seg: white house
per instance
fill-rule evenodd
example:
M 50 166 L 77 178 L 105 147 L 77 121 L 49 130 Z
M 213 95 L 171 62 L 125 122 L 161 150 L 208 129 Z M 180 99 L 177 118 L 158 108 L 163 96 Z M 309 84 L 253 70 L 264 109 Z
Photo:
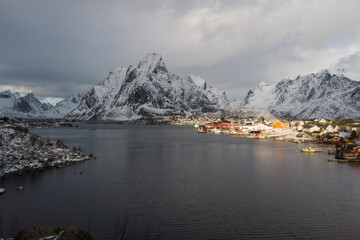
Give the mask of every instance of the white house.
M 310 132 L 312 133 L 316 131 L 320 131 L 321 130 L 320 127 L 319 127 L 315 125 L 316 126 L 314 126 L 310 128 Z
M 325 119 L 322 119 L 318 121 L 320 122 L 318 123 L 323 124 L 327 124 L 329 122 Z
M 322 130 L 320 129 L 321 128 L 315 125 L 314 126 L 306 127 L 303 128 L 303 132 L 309 133 L 313 133 L 314 132 Z
M 304 121 L 299 120 L 295 120 L 293 121 L 292 121 L 290 125 L 293 127 L 294 126 L 303 126 L 304 125 Z
M 339 131 L 339 127 L 336 125 L 334 126 L 330 124 L 326 126 L 325 127 L 325 131 L 328 133 L 332 133 L 337 132 Z
M 264 124 L 259 124 L 255 125 L 253 129 L 256 131 L 261 131 L 270 130 L 274 128 L 268 126 Z

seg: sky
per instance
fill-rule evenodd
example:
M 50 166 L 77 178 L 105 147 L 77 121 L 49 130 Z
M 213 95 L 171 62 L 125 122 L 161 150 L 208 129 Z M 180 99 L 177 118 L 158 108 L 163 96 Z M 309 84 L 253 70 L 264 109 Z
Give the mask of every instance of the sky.
M 0 91 L 8 89 L 22 93 L 33 92 L 37 96 L 50 101 L 66 97 L 74 93 L 84 94 L 105 78 L 112 69 L 121 66 L 137 65 L 147 54 L 153 52 L 161 54 L 169 71 L 184 77 L 190 74 L 200 75 L 210 84 L 227 93 L 229 99 L 244 97 L 249 89 L 262 82 L 271 83 L 285 78 L 317 72 L 324 68 L 333 69 L 344 68 L 347 75 L 355 80 L 360 80 L 360 1 L 356 0 L 222 0 L 124 0 L 120 1 L 68 0 L 0 0 Z

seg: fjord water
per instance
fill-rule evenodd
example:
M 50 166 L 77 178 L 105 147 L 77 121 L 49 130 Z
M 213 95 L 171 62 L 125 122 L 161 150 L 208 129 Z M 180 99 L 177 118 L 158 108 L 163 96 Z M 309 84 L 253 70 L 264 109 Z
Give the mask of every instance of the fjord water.
M 303 145 L 274 140 L 258 140 L 234 137 L 226 135 L 196 134 L 193 127 L 173 126 L 89 124 L 74 128 L 32 129 L 34 133 L 54 139 L 63 139 L 66 144 L 73 146 L 80 146 L 84 151 L 95 154 L 97 159 L 58 169 L 52 169 L 19 177 L 13 176 L 0 180 L 0 185 L 7 189 L 6 194 L 0 196 L 0 213 L 2 217 L 3 230 L 9 228 L 10 222 L 17 216 L 23 227 L 73 225 L 89 231 L 97 239 L 113 239 L 116 216 L 128 216 L 132 232 L 137 233 L 147 232 L 160 234 L 162 239 L 355 239 L 360 236 L 360 165 L 326 162 L 329 157 L 326 153 L 304 154 L 299 151 Z M 23 185 L 26 189 L 20 192 L 16 190 L 17 185 Z

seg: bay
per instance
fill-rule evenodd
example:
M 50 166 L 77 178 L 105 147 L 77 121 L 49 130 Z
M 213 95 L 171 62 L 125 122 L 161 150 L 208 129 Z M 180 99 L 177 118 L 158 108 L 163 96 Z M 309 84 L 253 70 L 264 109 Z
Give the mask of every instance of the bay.
M 13 219 L 19 219 L 22 227 L 43 226 L 73 225 L 89 231 L 95 239 L 113 239 L 116 218 L 124 219 L 127 215 L 133 234 L 141 234 L 147 232 L 151 234 L 160 233 L 161 239 L 357 239 L 360 233 L 360 165 L 328 162 L 328 153 L 304 154 L 300 150 L 304 145 L 275 140 L 260 140 L 235 137 L 225 135 L 197 134 L 191 126 L 119 125 L 115 124 L 84 124 L 77 128 L 65 128 L 31 129 L 33 133 L 53 139 L 63 139 L 66 145 L 79 146 L 86 152 L 94 154 L 98 159 L 83 162 L 59 169 L 51 169 L 22 176 L 10 176 L 0 180 L 0 186 L 7 188 L 6 194 L 0 196 L 1 227 L 3 232 L 9 231 Z M 26 189 L 22 191 L 15 190 L 20 184 Z

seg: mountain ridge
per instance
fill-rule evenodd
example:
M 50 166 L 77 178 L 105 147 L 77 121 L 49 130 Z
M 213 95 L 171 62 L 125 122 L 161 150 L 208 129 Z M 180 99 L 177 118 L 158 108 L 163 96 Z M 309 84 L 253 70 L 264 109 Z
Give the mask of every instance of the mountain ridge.
M 54 106 L 49 103 L 42 103 L 33 93 L 29 93 L 21 97 L 19 93 L 13 93 L 9 90 L 5 90 L 7 91 L 0 92 L 0 116 L 4 116 L 8 117 L 30 119 L 40 119 L 57 118 L 61 118 L 70 111 L 78 105 L 82 97 L 78 94 L 74 94 L 67 98 L 59 102 Z
M 326 118 L 330 119 L 343 118 L 349 118 L 360 119 L 360 82 L 352 80 L 340 75 L 332 74 L 327 70 L 319 71 L 321 72 L 299 76 L 294 79 L 289 78 L 270 84 L 262 83 L 252 89 L 250 89 L 241 106 L 266 110 L 279 117 L 288 118 L 306 119 L 315 118 Z
M 181 77 L 168 71 L 168 70 L 160 54 L 150 53 L 136 66 L 130 65 L 128 68 L 120 67 L 110 72 L 107 78 L 91 89 L 86 95 L 78 107 L 65 116 L 65 118 L 87 120 L 91 119 L 102 120 L 128 120 L 137 119 L 146 116 L 180 113 L 192 114 L 215 111 L 229 107 L 226 94 L 207 84 L 199 86 L 195 83 L 203 82 L 207 82 L 196 75 L 191 75 L 186 78 Z M 106 82 L 111 83 L 106 86 Z

